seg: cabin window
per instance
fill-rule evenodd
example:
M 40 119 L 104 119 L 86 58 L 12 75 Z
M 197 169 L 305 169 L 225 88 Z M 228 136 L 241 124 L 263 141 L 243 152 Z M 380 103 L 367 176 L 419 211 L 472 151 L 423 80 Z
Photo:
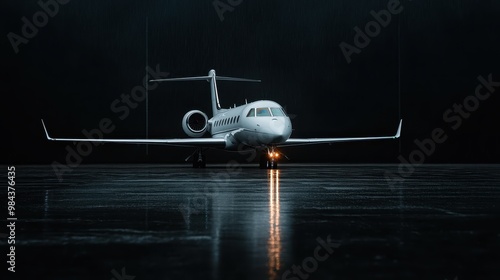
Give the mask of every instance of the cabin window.
M 271 112 L 270 114 L 269 108 L 257 108 L 256 113 L 257 116 L 260 117 L 267 116 L 271 116 Z
M 248 112 L 247 117 L 255 117 L 255 109 L 253 108 Z

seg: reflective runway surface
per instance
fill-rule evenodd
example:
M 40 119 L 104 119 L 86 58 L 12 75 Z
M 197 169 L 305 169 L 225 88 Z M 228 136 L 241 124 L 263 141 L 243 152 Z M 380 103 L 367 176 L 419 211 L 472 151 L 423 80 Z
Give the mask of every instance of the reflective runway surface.
M 411 176 L 391 185 L 386 179 L 387 172 L 398 174 L 398 165 L 282 165 L 280 170 L 261 170 L 252 165 L 243 167 L 220 165 L 201 170 L 187 166 L 157 165 L 91 165 L 78 167 L 59 182 L 50 166 L 16 166 L 17 192 L 16 275 L 43 279 L 272 279 L 500 279 L 500 165 L 433 165 L 418 167 Z

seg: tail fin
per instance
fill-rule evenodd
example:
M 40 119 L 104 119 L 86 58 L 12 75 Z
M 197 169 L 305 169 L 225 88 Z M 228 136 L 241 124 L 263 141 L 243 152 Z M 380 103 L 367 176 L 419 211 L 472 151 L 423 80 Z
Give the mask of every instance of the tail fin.
M 213 69 L 209 71 L 208 76 L 184 77 L 186 78 L 172 78 L 164 79 L 150 80 L 150 82 L 181 81 L 194 81 L 205 80 L 210 82 L 211 97 L 213 116 L 217 115 L 221 109 L 218 94 L 216 80 L 225 81 L 230 81 L 253 82 L 260 82 L 260 80 L 254 80 L 250 79 L 238 78 L 219 76 L 216 77 L 215 69 L 214 71 Z

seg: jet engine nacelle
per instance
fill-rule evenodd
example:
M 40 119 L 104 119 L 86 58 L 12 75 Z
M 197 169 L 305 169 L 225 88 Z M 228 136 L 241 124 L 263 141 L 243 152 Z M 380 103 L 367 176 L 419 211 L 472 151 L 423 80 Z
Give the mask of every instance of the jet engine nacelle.
M 188 136 L 193 137 L 200 137 L 204 135 L 208 129 L 208 118 L 206 114 L 201 111 L 197 110 L 192 110 L 185 114 L 182 121 L 182 127 L 184 131 Z

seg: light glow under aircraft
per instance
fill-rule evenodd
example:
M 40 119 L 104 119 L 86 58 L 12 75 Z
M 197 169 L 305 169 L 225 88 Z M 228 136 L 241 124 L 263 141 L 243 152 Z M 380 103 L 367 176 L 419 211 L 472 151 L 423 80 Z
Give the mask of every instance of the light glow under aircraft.
M 253 102 L 227 109 L 221 108 L 218 95 L 217 81 L 233 81 L 260 82 L 260 80 L 254 80 L 230 77 L 216 76 L 215 70 L 210 70 L 207 76 L 150 80 L 150 82 L 195 81 L 203 80 L 210 82 L 212 110 L 212 118 L 208 117 L 204 112 L 197 110 L 190 111 L 185 114 L 182 121 L 182 127 L 184 131 L 190 138 L 158 139 L 92 139 L 54 138 L 50 136 L 42 119 L 42 123 L 47 139 L 53 141 L 63 141 L 76 142 L 81 141 L 107 143 L 142 144 L 154 144 L 197 148 L 197 152 L 192 155 L 193 167 L 206 167 L 206 161 L 204 150 L 208 148 L 217 148 L 235 151 L 245 149 L 255 149 L 263 152 L 260 161 L 260 168 L 277 169 L 281 154 L 277 149 L 282 147 L 344 142 L 396 139 L 401 135 L 402 120 L 400 120 L 396 134 L 392 136 L 342 138 L 290 138 L 292 131 L 292 125 L 290 119 L 283 108 L 278 103 L 268 100 L 262 100 Z M 209 138 L 201 138 L 208 133 L 212 136 Z

